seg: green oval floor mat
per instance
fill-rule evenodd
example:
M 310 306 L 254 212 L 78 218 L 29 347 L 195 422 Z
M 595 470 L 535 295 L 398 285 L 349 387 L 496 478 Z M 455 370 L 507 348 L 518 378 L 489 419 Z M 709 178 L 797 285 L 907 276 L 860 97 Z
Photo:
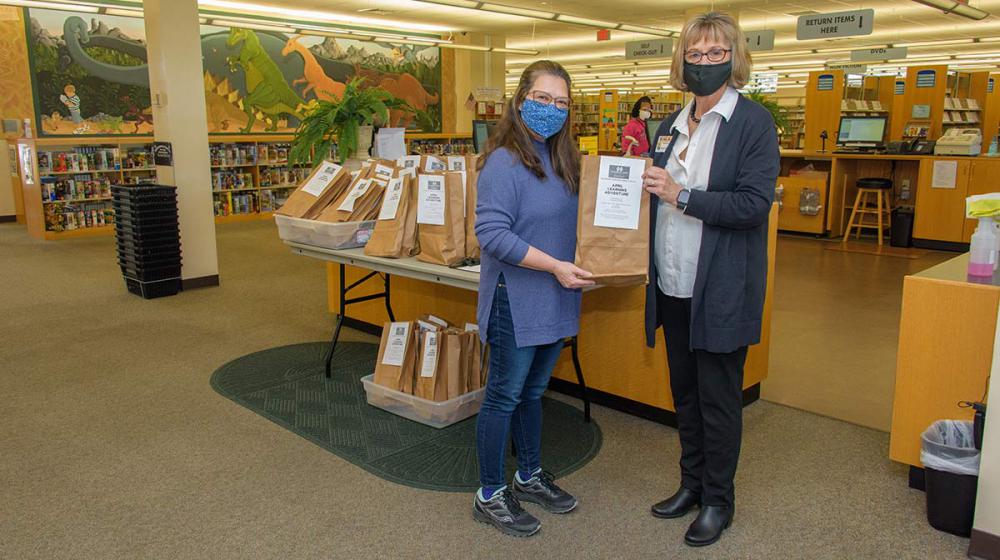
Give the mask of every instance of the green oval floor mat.
M 222 395 L 381 478 L 417 488 L 444 491 L 472 491 L 479 487 L 475 437 L 476 416 L 440 430 L 420 424 L 368 405 L 360 378 L 374 371 L 378 347 L 372 343 L 340 342 L 334 357 L 332 379 L 325 379 L 322 363 L 327 344 L 320 342 L 286 346 L 260 351 L 234 360 L 217 369 L 211 377 L 212 387 Z M 543 398 L 543 423 L 542 452 L 543 466 L 558 478 L 581 468 L 597 454 L 601 447 L 602 435 L 596 422 L 586 423 L 580 410 L 554 399 Z M 508 456 L 506 465 L 509 477 L 515 468 L 515 458 Z

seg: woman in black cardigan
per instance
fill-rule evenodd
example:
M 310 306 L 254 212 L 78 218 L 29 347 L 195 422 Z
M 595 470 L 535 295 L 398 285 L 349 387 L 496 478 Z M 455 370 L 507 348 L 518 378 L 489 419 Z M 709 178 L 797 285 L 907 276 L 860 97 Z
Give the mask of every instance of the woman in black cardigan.
M 780 162 L 776 129 L 770 112 L 736 92 L 749 80 L 751 62 L 743 33 L 730 15 L 710 13 L 691 19 L 684 27 L 672 60 L 671 83 L 675 89 L 691 92 L 695 99 L 660 125 L 652 149 L 655 165 L 645 174 L 645 188 L 651 195 L 650 279 L 646 301 L 646 343 L 652 348 L 656 327 L 663 326 L 681 446 L 681 485 L 676 494 L 651 508 L 656 517 L 678 518 L 700 505 L 700 512 L 685 535 L 685 543 L 698 547 L 715 543 L 732 521 L 734 510 L 734 480 L 741 442 L 743 369 L 748 346 L 759 342 L 766 286 L 768 223 Z

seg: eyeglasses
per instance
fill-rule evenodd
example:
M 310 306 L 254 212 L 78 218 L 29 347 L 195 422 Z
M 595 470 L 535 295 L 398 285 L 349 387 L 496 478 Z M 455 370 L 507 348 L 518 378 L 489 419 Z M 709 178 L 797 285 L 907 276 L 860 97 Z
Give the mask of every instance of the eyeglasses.
M 572 99 L 565 97 L 554 98 L 546 92 L 536 90 L 528 93 L 528 98 L 541 104 L 550 105 L 554 104 L 559 110 L 569 110 L 572 104 Z
M 726 54 L 732 52 L 732 49 L 725 49 L 714 47 L 707 52 L 703 52 L 695 50 L 690 50 L 685 53 L 684 57 L 687 62 L 694 64 L 700 63 L 703 57 L 707 57 L 708 61 L 715 63 L 722 62 L 726 56 Z

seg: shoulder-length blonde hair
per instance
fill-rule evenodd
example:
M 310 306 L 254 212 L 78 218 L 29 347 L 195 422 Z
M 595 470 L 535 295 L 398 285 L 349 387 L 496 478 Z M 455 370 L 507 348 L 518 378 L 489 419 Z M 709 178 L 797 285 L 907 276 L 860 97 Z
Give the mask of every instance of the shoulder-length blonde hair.
M 692 18 L 685 24 L 672 57 L 670 80 L 672 87 L 680 91 L 688 91 L 683 74 L 685 54 L 690 47 L 702 39 L 707 39 L 729 44 L 731 49 L 732 71 L 728 84 L 736 89 L 742 88 L 749 81 L 752 65 L 752 61 L 745 37 L 737 22 L 730 15 L 717 12 L 710 12 Z

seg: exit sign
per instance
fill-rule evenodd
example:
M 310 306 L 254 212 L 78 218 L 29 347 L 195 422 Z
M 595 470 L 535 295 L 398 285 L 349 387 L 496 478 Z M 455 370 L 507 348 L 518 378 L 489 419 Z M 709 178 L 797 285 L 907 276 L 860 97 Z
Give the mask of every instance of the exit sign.
M 611 37 L 611 31 L 608 29 L 601 29 L 597 31 L 597 41 L 609 41 Z

